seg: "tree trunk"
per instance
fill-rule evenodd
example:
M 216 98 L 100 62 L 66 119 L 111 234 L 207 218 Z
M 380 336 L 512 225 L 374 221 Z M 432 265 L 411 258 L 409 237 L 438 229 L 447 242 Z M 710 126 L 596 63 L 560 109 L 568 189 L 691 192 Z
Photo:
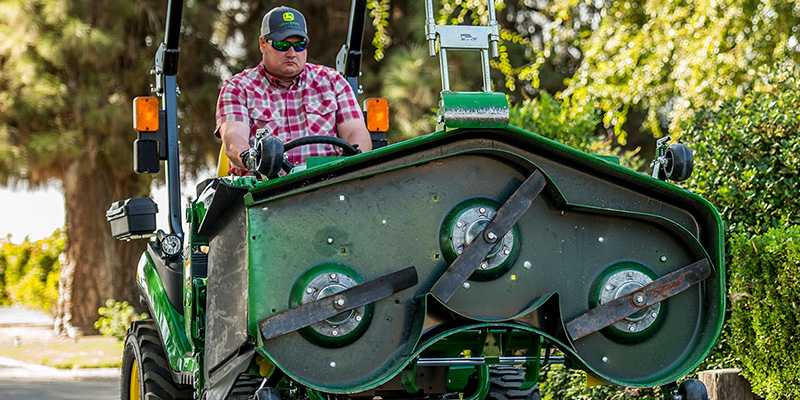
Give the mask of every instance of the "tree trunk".
M 111 202 L 147 193 L 150 179 L 135 175 L 129 168 L 120 172 L 120 166 L 103 160 L 101 155 L 76 158 L 64 172 L 62 181 L 65 200 L 67 242 L 59 282 L 59 296 L 56 309 L 55 328 L 57 332 L 71 336 L 96 332 L 94 324 L 98 317 L 98 308 L 108 299 L 124 300 L 138 307 L 138 296 L 135 283 L 136 265 L 145 245 L 143 241 L 120 242 L 111 238 L 110 229 L 104 215 Z
M 709 395 L 709 400 L 750 400 L 759 399 L 751 391 L 750 383 L 742 376 L 739 369 L 720 369 L 718 370 L 701 371 L 698 375 L 699 380 L 705 384 Z

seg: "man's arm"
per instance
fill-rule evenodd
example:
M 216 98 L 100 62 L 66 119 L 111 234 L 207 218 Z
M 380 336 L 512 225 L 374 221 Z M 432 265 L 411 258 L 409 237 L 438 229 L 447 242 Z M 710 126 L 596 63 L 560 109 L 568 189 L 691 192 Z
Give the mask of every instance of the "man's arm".
M 363 119 L 359 118 L 345 120 L 341 123 L 337 124 L 338 135 L 349 143 L 351 144 L 358 145 L 358 148 L 362 151 L 367 151 L 372 150 L 372 141 Z
M 249 141 L 250 128 L 248 124 L 240 121 L 224 121 L 220 127 L 220 133 L 226 155 L 233 165 L 242 169 L 247 169 L 240 157 L 242 152 L 250 148 Z
M 337 107 L 336 116 L 336 125 L 338 136 L 351 144 L 357 145 L 361 151 L 367 151 L 372 150 L 372 143 L 370 135 L 366 127 L 362 111 L 358 104 L 356 97 L 352 89 L 342 75 L 335 73 L 334 84 L 334 88 L 336 95 Z
M 240 154 L 245 150 L 249 149 L 250 122 L 248 111 L 246 107 L 246 96 L 244 91 L 236 83 L 229 80 L 223 83 L 218 99 L 216 116 L 218 129 L 217 133 L 222 140 L 225 153 L 233 166 L 243 169 L 247 169 L 241 159 Z

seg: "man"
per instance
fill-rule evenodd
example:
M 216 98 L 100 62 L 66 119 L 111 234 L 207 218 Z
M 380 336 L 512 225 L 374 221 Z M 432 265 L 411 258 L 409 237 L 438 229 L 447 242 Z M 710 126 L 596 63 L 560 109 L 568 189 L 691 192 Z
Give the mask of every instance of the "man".
M 353 91 L 344 78 L 335 70 L 324 66 L 307 63 L 307 47 L 309 40 L 304 16 L 293 8 L 282 6 L 268 11 L 262 21 L 259 44 L 262 60 L 257 66 L 243 71 L 226 81 L 221 88 L 217 105 L 217 131 L 221 136 L 225 152 L 232 164 L 229 174 L 244 175 L 254 169 L 254 154 L 251 150 L 257 130 L 265 128 L 286 143 L 303 136 L 318 135 L 338 136 L 364 151 L 371 150 L 371 140 Z M 288 160 L 294 164 L 303 163 L 308 156 L 324 156 L 338 154 L 332 146 L 319 144 L 299 147 L 287 153 Z

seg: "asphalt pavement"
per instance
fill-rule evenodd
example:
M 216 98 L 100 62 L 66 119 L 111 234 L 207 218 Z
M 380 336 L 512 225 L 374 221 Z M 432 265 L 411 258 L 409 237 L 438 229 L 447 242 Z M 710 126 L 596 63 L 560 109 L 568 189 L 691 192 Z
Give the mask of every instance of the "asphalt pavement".
M 119 369 L 93 369 L 61 370 L 40 365 L 31 364 L 0 356 L 0 400 L 118 400 L 120 391 Z M 49 316 L 39 312 L 18 307 L 0 307 L 0 335 L 21 336 L 29 338 L 37 335 L 50 335 L 49 328 L 53 324 Z
M 95 379 L 77 380 L 43 381 L 20 378 L 0 379 L 0 400 L 115 400 L 119 400 L 119 379 Z M 1 372 L 4 367 L 0 367 Z

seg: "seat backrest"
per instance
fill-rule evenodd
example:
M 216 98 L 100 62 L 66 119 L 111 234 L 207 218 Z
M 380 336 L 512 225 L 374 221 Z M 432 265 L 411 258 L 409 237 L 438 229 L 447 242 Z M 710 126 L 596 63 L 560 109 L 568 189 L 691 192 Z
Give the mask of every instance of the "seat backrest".
M 224 144 L 220 145 L 220 150 L 218 158 L 217 173 L 217 177 L 227 176 L 229 171 L 230 163 L 229 159 L 226 154 Z

